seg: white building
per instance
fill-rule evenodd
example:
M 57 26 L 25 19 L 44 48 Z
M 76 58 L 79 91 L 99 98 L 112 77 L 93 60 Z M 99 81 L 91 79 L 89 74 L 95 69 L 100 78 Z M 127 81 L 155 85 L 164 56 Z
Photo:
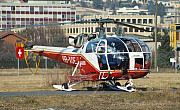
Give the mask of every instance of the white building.
M 139 14 L 147 15 L 148 14 L 148 10 L 141 9 L 140 10 L 138 6 L 133 7 L 135 8 L 122 7 L 124 8 L 119 8 L 119 10 L 116 10 L 116 11 L 118 15 L 141 15 Z
M 74 7 L 71 4 L 48 4 L 48 0 L 47 3 L 8 3 L 1 3 L 0 6 L 0 28 L 1 28 L 20 27 L 29 25 L 42 24 L 54 23 L 66 21 L 76 21 L 76 11 Z M 29 0 L 29 2 L 31 1 L 33 0 Z M 50 2 L 52 3 L 52 1 Z
M 106 18 L 117 20 L 115 21 L 126 22 L 140 24 L 144 24 L 154 26 L 155 24 L 154 15 L 95 15 L 97 16 L 93 15 L 95 16 L 84 16 L 84 20 L 89 20 L 97 18 L 101 18 L 102 17 L 104 19 L 108 19 Z M 64 30 L 66 36 L 73 35 L 77 35 L 83 33 L 89 34 L 93 33 L 97 33 L 98 31 L 98 24 L 90 23 L 86 23 L 84 24 L 80 24 L 66 25 L 62 25 L 62 29 Z M 124 26 L 122 26 L 123 30 L 124 30 L 125 34 L 130 34 L 142 36 L 148 36 L 152 34 L 152 32 L 146 32 L 142 31 L 132 28 Z M 113 28 L 117 25 L 115 24 L 108 24 L 107 27 L 107 34 L 114 34 Z M 143 28 L 147 30 L 152 31 L 154 30 L 154 28 L 145 26 L 139 26 L 137 27 Z M 160 19 L 158 16 L 158 24 L 160 24 Z

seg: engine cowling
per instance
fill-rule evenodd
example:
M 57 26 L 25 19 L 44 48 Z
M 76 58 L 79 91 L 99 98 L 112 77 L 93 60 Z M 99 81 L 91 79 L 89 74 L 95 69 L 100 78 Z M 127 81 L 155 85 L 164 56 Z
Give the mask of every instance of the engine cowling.
M 70 35 L 69 38 L 69 44 L 73 46 L 75 46 L 77 42 L 77 37 L 79 36 L 75 35 Z
M 81 34 L 79 35 L 73 35 L 69 36 L 69 42 L 72 46 L 77 47 L 81 47 L 83 45 L 84 41 L 84 39 L 82 35 Z

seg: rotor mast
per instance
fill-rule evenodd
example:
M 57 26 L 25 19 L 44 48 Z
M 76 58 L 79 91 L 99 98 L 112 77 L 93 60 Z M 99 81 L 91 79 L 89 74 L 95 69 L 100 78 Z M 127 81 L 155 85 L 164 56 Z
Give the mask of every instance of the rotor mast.
M 104 23 L 99 23 L 100 27 L 99 28 L 99 37 L 98 38 L 102 39 L 106 39 L 105 28 L 103 27 Z

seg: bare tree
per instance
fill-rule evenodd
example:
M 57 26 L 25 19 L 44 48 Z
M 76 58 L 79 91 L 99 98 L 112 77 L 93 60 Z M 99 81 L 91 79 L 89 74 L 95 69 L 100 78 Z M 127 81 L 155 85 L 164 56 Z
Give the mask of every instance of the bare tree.
M 0 0 L 0 3 L 7 3 L 7 0 Z
M 38 27 L 28 28 L 27 31 L 28 40 L 33 42 L 34 45 L 44 45 L 59 46 L 66 46 L 68 45 L 68 41 L 66 40 L 68 40 L 65 36 L 62 30 L 64 30 L 60 27 L 62 26 L 57 26 L 57 25 L 55 26 L 44 26 Z M 25 31 L 18 32 L 18 34 L 25 37 L 26 35 L 26 31 L 24 30 Z

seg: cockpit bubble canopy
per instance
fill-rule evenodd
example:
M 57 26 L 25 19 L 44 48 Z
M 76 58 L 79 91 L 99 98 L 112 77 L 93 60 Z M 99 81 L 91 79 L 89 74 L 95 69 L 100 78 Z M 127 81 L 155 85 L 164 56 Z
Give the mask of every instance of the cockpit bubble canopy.
M 89 42 L 86 48 L 86 53 L 106 53 L 119 52 L 117 53 L 122 52 L 150 52 L 150 50 L 146 43 L 145 43 L 142 41 L 138 39 L 130 37 L 108 37 L 105 39 L 96 39 Z

